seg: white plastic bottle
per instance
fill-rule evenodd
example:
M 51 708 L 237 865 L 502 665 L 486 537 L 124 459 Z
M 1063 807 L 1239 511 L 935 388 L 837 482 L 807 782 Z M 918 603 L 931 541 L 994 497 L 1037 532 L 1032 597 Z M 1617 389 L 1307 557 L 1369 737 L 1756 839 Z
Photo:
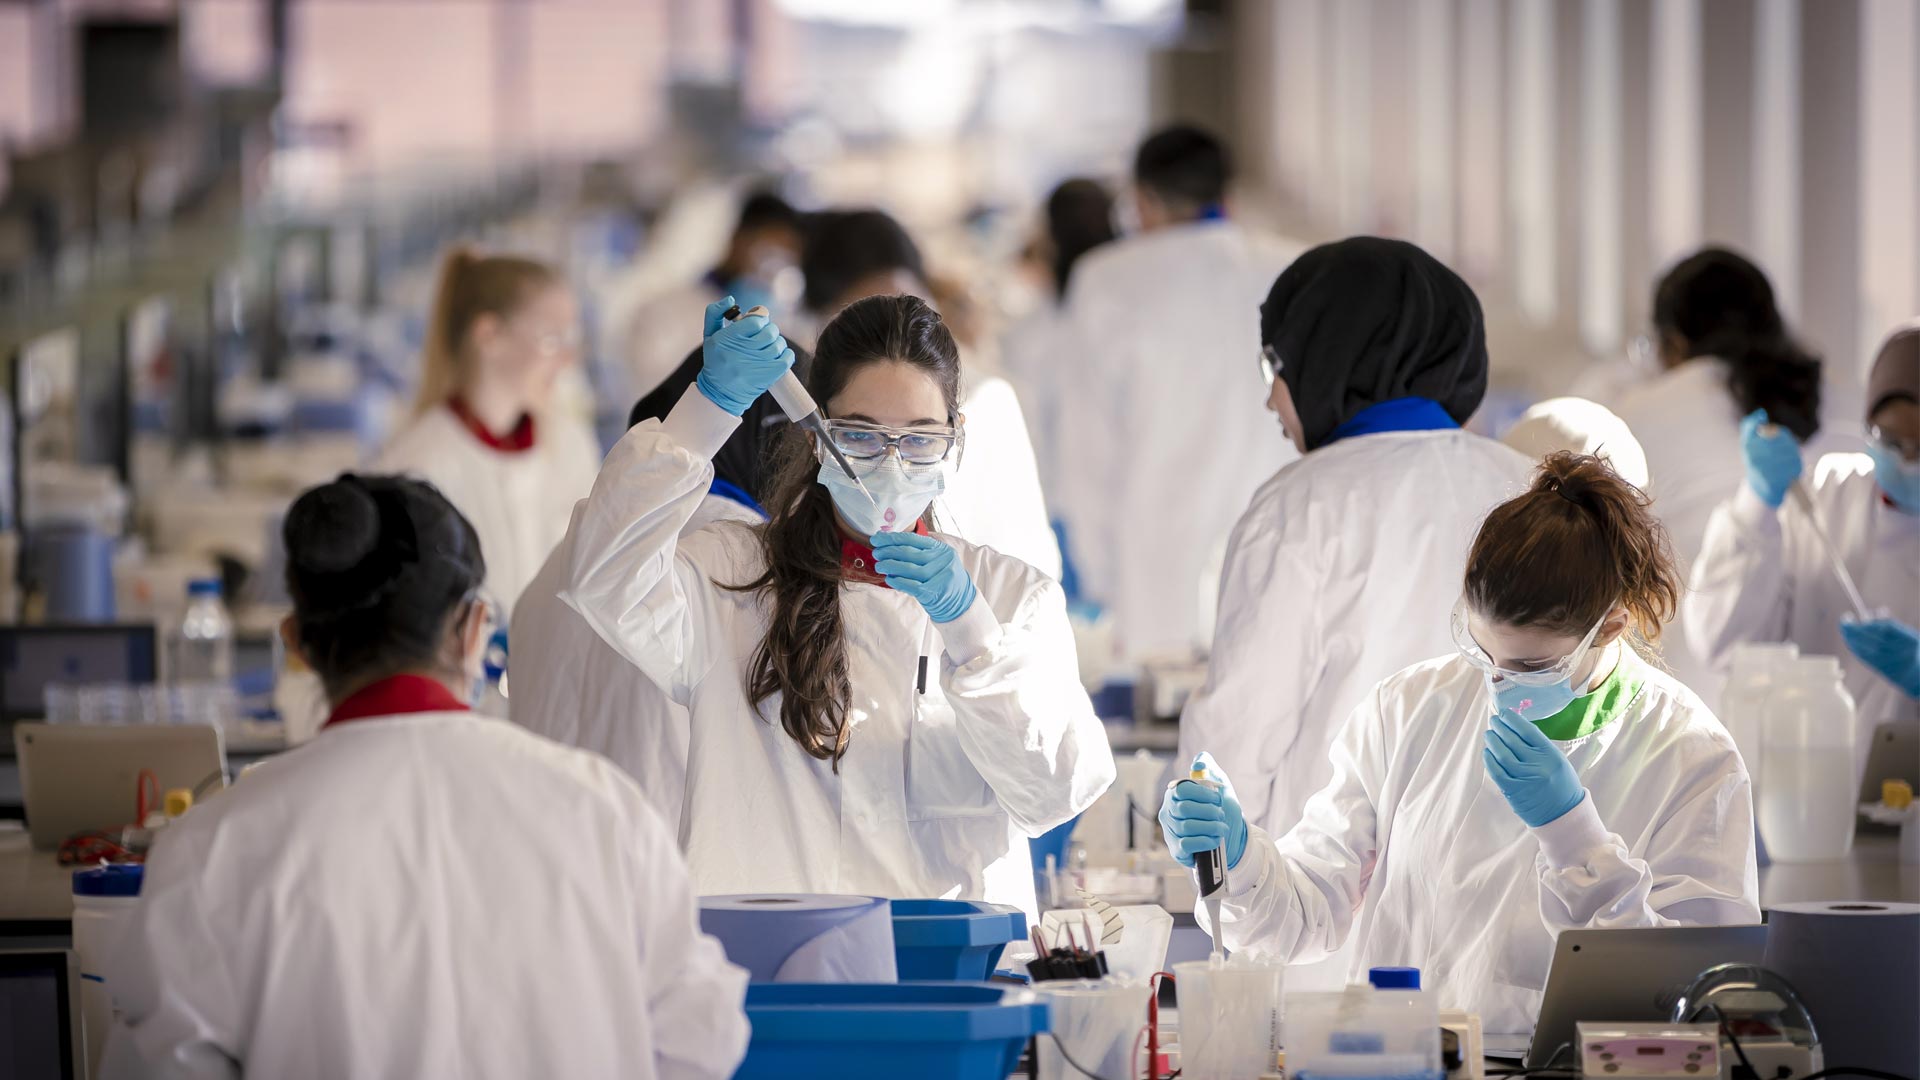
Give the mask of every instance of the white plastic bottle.
M 233 670 L 233 623 L 222 601 L 222 588 L 219 579 L 195 579 L 188 585 L 188 604 L 178 626 L 170 640 L 168 678 L 173 685 L 214 684 L 231 686 Z
M 1761 785 L 1762 715 L 1775 684 L 1787 680 L 1798 658 L 1797 644 L 1786 643 L 1747 643 L 1736 646 L 1732 654 L 1730 674 L 1723 691 L 1718 712 L 1719 718 L 1732 736 L 1747 768 L 1757 798 Z
M 1811 862 L 1843 859 L 1849 854 L 1856 823 L 1859 778 L 1855 754 L 1855 704 L 1845 688 L 1839 661 L 1836 657 L 1802 657 L 1793 664 L 1786 679 L 1775 681 L 1762 714 L 1762 782 L 1756 802 L 1760 831 L 1770 857 L 1776 862 Z

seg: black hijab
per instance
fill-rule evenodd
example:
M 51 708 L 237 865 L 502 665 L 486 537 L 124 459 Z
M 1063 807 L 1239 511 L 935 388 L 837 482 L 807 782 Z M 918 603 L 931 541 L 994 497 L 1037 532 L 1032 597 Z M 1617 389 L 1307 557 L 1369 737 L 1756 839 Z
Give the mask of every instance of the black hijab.
M 1457 422 L 1464 423 L 1481 402 L 1488 382 L 1488 362 L 1482 312 L 1474 292 L 1461 278 L 1420 248 L 1402 241 L 1371 237 L 1356 237 L 1316 247 L 1298 258 L 1280 275 L 1261 308 L 1261 338 L 1278 353 L 1309 450 L 1324 446 L 1335 429 L 1365 408 L 1397 398 L 1420 397 L 1436 401 Z
M 762 499 L 770 453 L 778 436 L 787 425 L 787 419 L 770 394 L 762 394 L 743 414 L 740 425 L 713 457 L 716 477 L 740 489 L 757 501 Z M 657 387 L 637 402 L 629 417 L 629 427 L 648 419 L 663 419 L 693 384 L 702 365 L 702 350 L 697 348 Z M 807 351 L 797 345 L 790 345 L 795 355 L 795 371 L 804 382 L 812 358 Z

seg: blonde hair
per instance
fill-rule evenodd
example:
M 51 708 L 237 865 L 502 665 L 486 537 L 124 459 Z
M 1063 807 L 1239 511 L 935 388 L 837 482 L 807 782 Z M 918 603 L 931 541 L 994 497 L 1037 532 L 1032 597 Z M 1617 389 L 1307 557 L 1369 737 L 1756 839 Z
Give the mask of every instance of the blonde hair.
M 451 399 L 462 386 L 462 349 L 474 322 L 483 315 L 508 316 L 536 290 L 560 280 L 553 268 L 536 260 L 506 255 L 482 255 L 467 246 L 455 246 L 447 251 L 441 262 L 423 353 L 421 379 L 415 405 L 415 413 L 423 413 Z

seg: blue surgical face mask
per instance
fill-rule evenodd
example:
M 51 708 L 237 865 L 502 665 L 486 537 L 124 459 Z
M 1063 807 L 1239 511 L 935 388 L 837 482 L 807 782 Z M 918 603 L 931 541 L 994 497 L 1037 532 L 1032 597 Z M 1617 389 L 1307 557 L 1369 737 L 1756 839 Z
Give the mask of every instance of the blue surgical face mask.
M 1876 483 L 1896 505 L 1909 514 L 1920 514 L 1920 462 L 1909 462 L 1893 448 L 1877 441 L 1869 442 L 1867 453 L 1873 460 Z
M 935 498 L 945 491 L 945 470 L 938 465 L 913 467 L 904 466 L 895 455 L 889 454 L 879 466 L 861 474 L 861 480 L 874 498 L 871 502 L 831 459 L 820 466 L 818 480 L 830 492 L 836 511 L 864 537 L 890 531 L 911 531 Z
M 1485 680 L 1497 712 L 1510 713 L 1530 722 L 1538 723 L 1566 709 L 1579 695 L 1573 685 L 1572 677 L 1544 686 L 1526 686 L 1507 681 L 1496 682 L 1492 676 L 1486 676 Z

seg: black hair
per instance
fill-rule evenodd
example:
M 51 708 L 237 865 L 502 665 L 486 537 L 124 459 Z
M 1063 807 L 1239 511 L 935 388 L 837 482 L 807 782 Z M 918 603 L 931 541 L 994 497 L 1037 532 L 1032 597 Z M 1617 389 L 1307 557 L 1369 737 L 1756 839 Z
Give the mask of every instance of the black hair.
M 1194 212 L 1219 203 L 1224 199 L 1233 172 L 1227 147 L 1217 137 L 1195 126 L 1176 125 L 1157 132 L 1142 143 L 1135 157 L 1134 178 L 1136 183 L 1173 208 Z
M 920 251 L 906 230 L 891 216 L 874 208 L 848 211 L 826 211 L 811 216 L 801 257 L 805 307 L 822 314 L 860 280 L 881 273 L 904 270 L 923 282 L 928 279 Z
M 757 501 L 762 500 L 768 480 L 772 448 L 788 425 L 785 415 L 771 395 L 762 395 L 743 413 L 740 424 L 712 458 L 716 476 L 742 490 Z M 660 385 L 637 401 L 629 415 L 628 428 L 650 419 L 664 419 L 693 385 L 703 364 L 703 350 L 697 347 Z M 812 354 L 802 346 L 789 344 L 795 358 L 793 370 L 803 382 L 809 378 Z
M 1728 388 L 1741 416 L 1765 408 L 1771 421 L 1788 429 L 1803 442 L 1819 431 L 1822 361 L 1792 338 L 1776 305 L 1773 291 L 1764 273 L 1747 259 L 1727 249 L 1708 247 L 1678 263 L 1658 282 L 1653 299 L 1653 323 L 1662 336 L 1684 339 L 1687 357 L 1714 356 L 1729 363 Z
M 1052 269 L 1058 296 L 1064 298 L 1074 264 L 1089 251 L 1117 237 L 1113 221 L 1113 197 L 1099 181 L 1077 178 L 1064 181 L 1053 190 L 1046 204 L 1048 229 L 1053 248 Z
M 286 577 L 302 654 L 335 700 L 353 688 L 397 673 L 442 666 L 450 625 L 485 580 L 485 562 L 475 529 L 432 484 L 408 477 L 347 475 L 303 493 L 290 507 L 281 530 L 287 555 Z
M 762 191 L 751 194 L 743 203 L 735 229 L 736 233 L 762 228 L 782 227 L 798 231 L 802 228 L 801 216 L 795 208 L 777 194 Z

